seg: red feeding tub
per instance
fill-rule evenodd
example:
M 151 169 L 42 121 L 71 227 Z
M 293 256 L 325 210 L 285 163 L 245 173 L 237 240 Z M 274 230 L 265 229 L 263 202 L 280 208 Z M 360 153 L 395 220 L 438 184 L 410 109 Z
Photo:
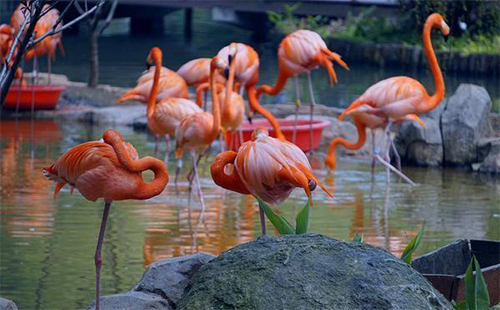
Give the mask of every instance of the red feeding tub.
M 67 89 L 62 86 L 40 85 L 28 85 L 27 87 L 21 88 L 17 85 L 12 85 L 6 97 L 3 108 L 11 110 L 16 110 L 17 103 L 19 100 L 19 110 L 31 110 L 32 101 L 34 104 L 34 110 L 46 110 L 55 109 L 61 93 Z
M 310 138 L 310 120 L 298 120 L 297 122 L 296 145 L 305 152 L 309 151 L 311 147 Z M 276 137 L 274 130 L 268 120 L 264 119 L 253 120 L 252 125 L 248 122 L 244 122 L 240 127 L 242 131 L 244 142 L 250 140 L 252 132 L 256 129 L 260 127 L 268 128 L 271 137 Z M 323 130 L 331 124 L 329 121 L 319 120 L 314 120 L 312 125 L 313 131 L 313 138 L 312 145 L 313 149 L 317 149 L 320 146 Z M 293 119 L 277 119 L 281 130 L 287 140 L 287 141 L 293 142 L 294 121 Z M 236 151 L 239 147 L 241 145 L 238 132 L 235 132 L 236 137 L 233 143 L 232 150 Z M 230 141 L 230 133 L 226 133 L 226 143 L 229 149 Z

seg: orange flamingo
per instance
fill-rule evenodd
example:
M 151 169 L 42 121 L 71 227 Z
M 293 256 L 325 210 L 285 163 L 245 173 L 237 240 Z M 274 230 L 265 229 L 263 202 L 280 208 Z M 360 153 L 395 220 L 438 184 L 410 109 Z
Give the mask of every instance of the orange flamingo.
M 311 102 L 310 107 L 310 133 L 311 153 L 312 149 L 313 136 L 312 127 L 315 100 L 311 78 L 311 71 L 321 65 L 328 71 L 331 86 L 338 82 L 336 74 L 331 61 L 335 61 L 347 70 L 349 69 L 345 62 L 342 60 L 340 55 L 329 50 L 320 35 L 312 31 L 306 30 L 298 30 L 286 36 L 282 41 L 278 49 L 279 69 L 278 79 L 275 85 L 272 87 L 268 85 L 261 85 L 257 91 L 257 97 L 264 93 L 274 96 L 281 92 L 290 77 L 294 77 L 295 81 L 296 103 L 295 122 L 293 138 L 294 143 L 296 135 L 296 127 L 298 116 L 298 107 L 300 104 L 300 95 L 298 85 L 298 74 L 307 73 L 310 98 Z
M 146 104 L 151 93 L 153 85 L 156 70 L 160 72 L 158 86 L 158 91 L 157 100 L 162 100 L 168 98 L 181 98 L 188 99 L 188 91 L 186 81 L 177 73 L 165 67 L 160 66 L 159 69 L 157 65 L 156 68 L 151 67 L 142 74 L 137 81 L 137 85 L 133 88 L 129 90 L 119 98 L 118 103 L 121 103 L 128 100 L 135 100 Z
M 376 149 L 375 140 L 375 129 L 384 129 L 387 125 L 387 120 L 378 116 L 361 112 L 357 112 L 352 114 L 351 114 L 358 133 L 358 140 L 355 142 L 350 142 L 343 138 L 339 137 L 333 139 L 329 146 L 328 153 L 325 159 L 325 163 L 330 169 L 335 170 L 336 168 L 336 158 L 335 154 L 337 145 L 343 145 L 346 149 L 355 151 L 360 149 L 366 143 L 366 128 L 370 128 L 372 137 L 372 178 L 374 175 L 374 171 L 376 160 L 379 159 Z M 418 116 L 413 114 L 397 120 L 400 121 L 416 121 L 422 125 L 426 129 L 427 129 L 426 125 Z M 400 160 L 394 144 L 392 144 L 392 148 L 397 158 L 397 164 L 398 170 L 396 173 L 406 180 L 405 176 L 399 173 L 401 169 Z M 387 163 L 385 160 L 381 163 L 387 167 Z M 411 179 L 408 183 L 412 184 Z
M 167 147 L 167 156 L 170 152 L 170 136 L 175 136 L 175 131 L 181 119 L 188 115 L 203 111 L 193 102 L 183 98 L 170 98 L 162 99 L 157 103 L 158 89 L 159 89 L 162 64 L 162 51 L 157 47 L 153 47 L 150 52 L 147 59 L 147 64 L 151 66 L 154 61 L 156 68 L 152 82 L 152 86 L 147 103 L 147 117 L 148 127 L 155 136 L 155 154 L 158 146 L 158 138 L 161 134 L 166 137 Z
M 433 13 L 427 18 L 422 35 L 424 50 L 428 59 L 434 80 L 435 88 L 435 95 L 429 96 L 424 86 L 416 80 L 409 77 L 403 76 L 394 77 L 383 80 L 375 84 L 369 88 L 340 115 L 339 119 L 342 119 L 346 115 L 361 111 L 361 112 L 373 114 L 387 119 L 388 123 L 385 130 L 388 137 L 388 141 L 391 140 L 390 135 L 390 127 L 396 120 L 404 117 L 410 114 L 421 114 L 426 113 L 432 110 L 444 99 L 445 87 L 443 76 L 433 49 L 431 39 L 431 30 L 435 28 L 439 29 L 445 37 L 449 35 L 450 30 L 448 26 L 441 15 L 437 13 Z M 389 152 L 389 147 L 387 147 L 385 157 L 388 158 Z
M 198 190 L 198 194 L 203 210 L 205 207 L 199 177 L 197 166 L 197 161 L 195 158 L 197 149 L 202 154 L 204 150 L 208 148 L 217 137 L 220 131 L 220 127 L 221 119 L 220 114 L 219 99 L 215 91 L 215 71 L 225 69 L 224 63 L 218 57 L 214 57 L 211 62 L 210 73 L 210 89 L 212 97 L 212 114 L 203 111 L 192 114 L 185 117 L 181 120 L 179 125 L 176 130 L 175 136 L 176 140 L 176 147 L 175 154 L 178 161 L 178 165 L 176 173 L 176 180 L 182 164 L 180 160 L 182 157 L 184 150 L 190 151 L 192 157 L 194 177 L 196 179 Z
M 217 155 L 211 167 L 211 174 L 215 183 L 223 188 L 243 194 L 251 194 L 273 205 L 279 204 L 285 200 L 296 187 L 303 188 L 312 205 L 312 192 L 318 184 L 328 195 L 332 196 L 329 190 L 321 184 L 311 171 L 311 166 L 304 152 L 292 143 L 270 137 L 266 128 L 258 128 L 252 134 L 251 140 L 242 144 L 237 152 L 227 151 Z M 260 209 L 261 228 L 264 235 L 266 232 L 263 209 Z
M 257 52 L 252 47 L 245 44 L 233 42 L 219 51 L 217 55 L 220 59 L 236 62 L 235 77 L 243 88 L 247 95 L 249 104 L 249 121 L 251 121 L 253 110 L 264 116 L 271 124 L 277 136 L 280 140 L 286 140 L 280 129 L 279 124 L 273 114 L 268 111 L 261 106 L 258 100 L 256 87 L 259 77 L 259 68 L 260 62 Z M 229 51 L 236 50 L 238 55 L 237 57 L 233 57 Z
M 101 251 L 108 215 L 112 201 L 126 200 L 131 199 L 144 200 L 159 195 L 167 185 L 169 177 L 165 165 L 162 161 L 149 157 L 138 159 L 137 151 L 132 145 L 123 141 L 121 137 L 116 131 L 108 130 L 103 134 L 103 141 L 96 141 L 84 143 L 74 147 L 64 154 L 52 165 L 43 169 L 43 175 L 52 180 L 57 182 L 54 195 L 55 198 L 62 187 L 68 184 L 72 187 L 76 187 L 85 198 L 91 201 L 95 201 L 100 198 L 104 199 L 105 203 L 95 255 L 96 277 L 96 309 L 100 309 L 100 282 L 102 261 L 101 256 Z M 143 182 L 142 171 L 151 170 L 155 173 L 154 180 L 149 183 Z

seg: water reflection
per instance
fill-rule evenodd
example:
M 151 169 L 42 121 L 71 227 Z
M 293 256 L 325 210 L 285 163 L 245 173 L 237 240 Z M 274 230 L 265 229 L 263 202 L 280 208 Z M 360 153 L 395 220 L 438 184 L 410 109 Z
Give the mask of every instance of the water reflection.
M 54 184 L 44 179 L 41 173 L 42 167 L 50 164 L 71 147 L 85 141 L 99 139 L 106 128 L 45 121 L 1 120 L 0 145 L 1 190 L 0 221 L 0 289 L 3 297 L 14 299 L 21 309 L 39 309 L 84 308 L 93 298 L 94 271 L 93 256 L 103 204 L 88 202 L 77 191 L 71 197 L 65 188 L 56 201 L 52 199 Z M 426 221 L 426 231 L 418 254 L 426 252 L 458 238 L 481 238 L 500 239 L 499 180 L 456 170 L 421 169 L 405 167 L 405 172 L 418 184 L 414 189 L 403 183 L 393 182 L 389 188 L 385 182 L 385 170 L 380 168 L 371 183 L 370 159 L 340 161 L 340 169 L 334 173 L 323 170 L 323 153 L 319 152 L 310 161 L 319 179 L 334 192 L 334 198 L 328 198 L 321 190 L 314 193 L 315 204 L 310 213 L 310 232 L 326 234 L 342 240 L 352 240 L 354 233 L 363 234 L 366 243 L 385 248 L 399 257 L 409 241 Z M 203 213 L 196 194 L 188 197 L 186 174 L 191 167 L 188 163 L 182 172 L 178 190 L 171 183 L 161 195 L 146 201 L 132 201 L 118 202 L 112 207 L 103 249 L 103 294 L 109 294 L 127 290 L 139 279 L 145 267 L 154 261 L 201 251 L 216 254 L 236 245 L 253 240 L 261 234 L 255 198 L 226 191 L 214 185 L 210 177 L 209 166 L 216 151 L 201 162 L 199 171 L 207 209 Z M 122 127 L 117 129 L 126 140 L 134 144 L 141 156 L 153 155 L 154 143 L 152 136 Z M 277 211 L 293 223 L 296 214 L 307 201 L 302 191 L 297 190 Z M 170 173 L 174 173 L 175 161 L 172 157 L 170 164 Z M 152 172 L 145 176 L 151 178 Z

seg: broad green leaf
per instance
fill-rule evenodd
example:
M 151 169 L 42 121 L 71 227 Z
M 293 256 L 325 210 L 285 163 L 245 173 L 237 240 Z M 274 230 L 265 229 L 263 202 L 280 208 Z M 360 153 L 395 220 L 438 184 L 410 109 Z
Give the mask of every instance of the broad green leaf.
M 472 268 L 473 270 L 473 262 L 474 258 L 472 258 L 470 263 L 466 271 L 464 280 L 465 286 L 465 299 L 470 310 L 476 310 L 475 291 L 475 283 Z
M 264 211 L 267 217 L 280 234 L 284 235 L 285 234 L 295 234 L 295 231 L 291 224 L 284 218 L 281 216 L 275 213 L 270 206 L 269 206 L 263 201 L 258 197 L 254 197 L 258 200 L 259 205 Z
M 412 239 L 405 249 L 401 257 L 401 259 L 405 261 L 408 265 L 411 265 L 412 255 L 413 253 L 418 247 L 420 245 L 423 234 L 424 232 L 425 224 L 424 222 L 421 229 L 417 235 Z
M 355 242 L 364 243 L 364 239 L 363 235 L 359 235 L 356 231 L 355 234 L 353 238 L 353 242 Z
M 295 229 L 296 234 L 302 234 L 307 233 L 309 216 L 310 201 L 308 199 L 306 204 L 297 215 L 295 221 L 296 219 L 296 231 Z
M 489 309 L 490 305 L 490 300 L 489 295 L 488 288 L 481 271 L 480 266 L 476 258 L 473 255 L 473 259 L 475 266 L 476 273 L 475 278 L 475 299 L 477 307 L 476 309 Z
M 466 301 L 464 300 L 457 304 L 454 300 L 451 302 L 454 309 L 457 310 L 469 310 L 468 306 Z

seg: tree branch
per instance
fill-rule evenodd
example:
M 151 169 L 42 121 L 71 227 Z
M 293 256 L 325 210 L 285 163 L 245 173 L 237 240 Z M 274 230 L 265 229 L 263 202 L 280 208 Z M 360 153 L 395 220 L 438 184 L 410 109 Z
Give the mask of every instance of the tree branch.
M 109 25 L 114 15 L 118 2 L 118 0 L 114 0 L 111 7 L 109 11 L 106 19 L 99 32 L 99 34 L 100 36 L 103 32 Z

